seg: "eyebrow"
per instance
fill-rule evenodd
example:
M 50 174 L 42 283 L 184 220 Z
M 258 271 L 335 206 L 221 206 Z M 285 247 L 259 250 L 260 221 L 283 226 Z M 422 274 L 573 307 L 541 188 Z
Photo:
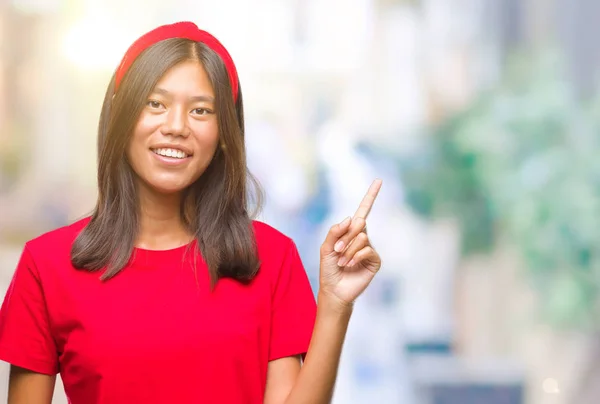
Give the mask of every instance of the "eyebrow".
M 195 96 L 189 97 L 190 101 L 197 102 L 215 102 L 214 97 L 207 95 L 197 95 L 199 96 Z M 157 87 L 153 91 L 153 93 L 155 93 L 163 95 L 169 97 L 172 95 L 165 89 Z

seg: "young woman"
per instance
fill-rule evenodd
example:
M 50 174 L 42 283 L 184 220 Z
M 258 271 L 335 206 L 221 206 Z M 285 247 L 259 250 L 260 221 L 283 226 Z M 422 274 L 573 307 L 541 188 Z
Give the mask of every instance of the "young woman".
M 158 27 L 137 40 L 127 51 L 108 88 L 99 121 L 98 201 L 92 216 L 27 242 L 0 312 L 0 359 L 11 363 L 8 404 L 50 404 L 57 372 L 61 374 L 66 394 L 72 404 L 237 403 L 259 404 L 326 403 L 331 400 L 342 345 L 354 302 L 380 268 L 380 259 L 369 243 L 365 222 L 382 182 L 375 181 L 354 215 L 333 226 L 322 245 L 317 306 L 296 248 L 292 240 L 267 225 L 250 219 L 247 209 L 247 173 L 245 162 L 242 96 L 234 63 L 225 48 L 212 36 L 189 21 Z

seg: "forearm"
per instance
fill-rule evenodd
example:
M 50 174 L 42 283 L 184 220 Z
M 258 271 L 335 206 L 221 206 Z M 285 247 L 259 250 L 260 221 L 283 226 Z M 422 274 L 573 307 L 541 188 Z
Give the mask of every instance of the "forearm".
M 335 384 L 342 348 L 352 311 L 352 306 L 343 304 L 332 297 L 319 292 L 316 321 L 309 348 L 303 365 L 285 404 L 326 404 L 331 402 Z

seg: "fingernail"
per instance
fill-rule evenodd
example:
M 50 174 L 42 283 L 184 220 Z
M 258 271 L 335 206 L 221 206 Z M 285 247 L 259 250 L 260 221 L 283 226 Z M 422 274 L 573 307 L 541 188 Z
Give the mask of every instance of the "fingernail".
M 335 251 L 339 253 L 339 252 L 343 251 L 344 246 L 344 242 L 341 240 L 340 240 L 335 244 L 334 249 Z
M 348 264 L 347 266 L 350 267 L 354 266 L 356 263 L 354 259 L 352 259 Z
M 341 257 L 339 260 L 337 265 L 341 267 L 343 267 L 346 263 L 347 262 L 347 258 L 345 257 Z

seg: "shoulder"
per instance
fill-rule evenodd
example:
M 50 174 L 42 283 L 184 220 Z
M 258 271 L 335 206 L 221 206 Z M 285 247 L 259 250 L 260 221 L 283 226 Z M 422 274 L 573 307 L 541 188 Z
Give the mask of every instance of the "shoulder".
M 67 273 L 72 268 L 71 261 L 71 248 L 77 236 L 89 221 L 89 218 L 84 218 L 66 226 L 60 227 L 42 234 L 37 237 L 26 242 L 15 271 L 16 274 L 25 274 L 19 278 L 26 279 L 33 279 L 40 284 L 45 285 L 44 288 L 48 287 L 49 283 L 60 278 L 61 274 Z
M 288 236 L 271 226 L 261 221 L 254 220 L 253 225 L 259 258 L 263 265 L 268 264 L 272 264 L 279 266 L 291 256 L 297 255 L 297 250 L 294 241 Z
M 25 243 L 25 251 L 32 256 L 41 258 L 50 256 L 53 257 L 68 257 L 73 243 L 78 235 L 90 221 L 90 216 L 82 219 L 78 220 L 71 224 L 44 233 L 35 238 L 30 240 Z
M 254 219 L 253 224 L 256 240 L 259 248 L 262 246 L 269 246 L 269 248 L 288 248 L 291 243 L 293 243 L 292 239 L 280 231 L 269 225 L 263 222 Z

